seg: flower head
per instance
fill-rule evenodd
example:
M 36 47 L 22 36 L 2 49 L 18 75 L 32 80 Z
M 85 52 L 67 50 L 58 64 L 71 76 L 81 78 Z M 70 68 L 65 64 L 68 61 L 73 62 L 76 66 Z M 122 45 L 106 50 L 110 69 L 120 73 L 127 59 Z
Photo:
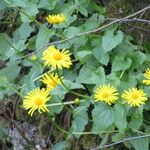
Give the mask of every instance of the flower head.
M 61 83 L 61 81 L 58 75 L 53 73 L 46 73 L 42 78 L 41 80 L 45 85 L 46 83 L 47 89 L 49 92 L 57 86 L 57 85 Z M 62 76 L 61 79 L 63 78 Z
M 133 87 L 127 91 L 125 91 L 123 92 L 121 97 L 126 100 L 127 103 L 131 106 L 139 106 L 143 104 L 145 104 L 145 102 L 147 99 L 146 95 L 143 90 L 139 90 L 136 88 Z
M 69 68 L 72 64 L 69 51 L 64 49 L 61 52 L 58 48 L 57 50 L 54 46 L 49 46 L 43 53 L 42 60 L 44 60 L 44 65 L 47 66 L 51 66 L 53 70 L 54 69 L 58 68 L 61 69 L 64 67 L 65 68 Z
M 44 89 L 40 89 L 39 87 L 37 88 L 36 88 L 30 91 L 27 95 L 27 96 L 24 97 L 23 102 L 23 109 L 24 107 L 26 111 L 27 110 L 29 109 L 28 115 L 29 113 L 32 116 L 35 110 L 37 109 L 40 114 L 42 109 L 43 112 L 50 111 L 47 108 L 46 103 L 49 99 L 50 97 L 48 96 L 49 92 L 46 89 L 42 88 Z
M 58 14 L 56 15 L 49 15 L 46 17 L 44 18 L 46 19 L 48 23 L 53 24 L 61 23 L 65 21 L 66 17 L 62 14 Z
M 143 83 L 147 84 L 145 85 L 150 85 L 150 69 L 148 67 L 145 73 L 144 74 L 144 78 L 145 76 L 146 80 L 143 80 Z
M 103 86 L 99 86 L 96 90 L 94 94 L 94 96 L 96 100 L 97 101 L 101 101 L 106 103 L 110 105 L 115 102 L 118 98 L 117 95 L 118 95 L 117 91 L 113 86 L 107 85 L 101 85 Z

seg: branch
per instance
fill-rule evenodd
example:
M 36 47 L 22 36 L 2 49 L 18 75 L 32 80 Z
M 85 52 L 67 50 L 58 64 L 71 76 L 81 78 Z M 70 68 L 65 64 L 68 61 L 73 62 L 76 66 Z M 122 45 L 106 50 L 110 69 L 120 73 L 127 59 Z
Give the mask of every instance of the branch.
M 150 134 L 146 134 L 148 135 L 138 136 L 134 137 L 126 138 L 120 141 L 113 143 L 102 146 L 98 146 L 94 148 L 90 148 L 90 150 L 98 150 L 103 148 L 107 148 L 113 146 L 127 141 L 140 139 L 150 137 Z
M 146 23 L 150 24 L 150 20 L 142 19 L 138 18 L 134 18 L 132 19 L 127 19 L 120 21 L 123 22 L 134 22 L 134 21 Z M 113 21 L 119 19 L 117 18 L 106 18 L 106 20 L 110 20 Z
M 75 38 L 80 37 L 78 36 L 86 35 L 92 33 L 94 33 L 103 29 L 114 24 L 118 22 L 121 22 L 127 19 L 135 16 L 149 9 L 150 9 L 150 4 L 149 6 L 144 8 L 141 10 L 137 12 L 122 18 L 118 19 L 115 20 L 105 25 L 94 30 L 92 30 L 85 32 L 80 33 L 73 36 L 71 36 L 62 40 L 49 43 L 44 45 L 44 47 L 51 45 L 59 44 L 72 39 Z

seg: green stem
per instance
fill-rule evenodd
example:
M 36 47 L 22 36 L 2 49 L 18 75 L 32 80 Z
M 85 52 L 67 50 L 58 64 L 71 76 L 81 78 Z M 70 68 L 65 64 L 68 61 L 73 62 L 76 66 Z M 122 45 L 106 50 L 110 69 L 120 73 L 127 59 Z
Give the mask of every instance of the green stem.
M 58 68 L 56 68 L 57 73 L 60 79 L 61 84 L 63 85 L 66 90 L 71 92 L 73 94 L 80 97 L 88 99 L 91 97 L 84 95 L 83 95 L 79 93 L 73 91 L 69 91 L 71 90 L 65 85 L 60 76 Z
M 50 104 L 47 104 L 48 107 L 55 106 L 68 105 L 75 104 L 75 101 L 71 101 L 69 102 L 63 102 Z M 81 100 L 80 103 L 84 102 L 86 100 Z
M 59 130 L 67 134 L 69 134 L 69 133 L 73 135 L 84 135 L 97 134 L 111 133 L 115 133 L 119 131 L 112 130 L 114 131 L 106 131 L 92 132 L 69 132 L 65 130 L 60 127 L 54 122 L 55 127 Z
M 67 134 L 71 133 L 65 130 L 60 127 L 54 122 L 54 126 L 59 130 Z
M 34 83 L 36 81 L 45 75 L 46 74 L 50 72 L 53 72 L 55 70 L 51 70 L 41 75 L 34 79 L 33 80 Z M 26 84 L 25 84 L 21 86 L 20 85 L 19 89 L 24 87 L 28 85 Z M 56 83 L 54 80 L 53 81 Z
M 65 103 L 62 103 L 60 98 L 58 97 L 60 96 L 57 96 L 60 101 L 64 107 L 65 108 L 70 112 L 73 114 L 73 111 L 69 108 L 67 108 L 69 107 L 63 104 Z M 93 123 L 93 120 L 89 119 L 90 118 L 83 116 L 85 115 L 80 114 L 78 115 L 88 120 Z M 81 100 L 80 102 L 85 102 Z M 73 109 L 75 108 L 73 107 L 72 107 Z M 71 106 L 73 105 L 68 105 Z
M 88 99 L 91 97 L 84 95 L 83 95 L 79 93 L 72 91 L 70 91 L 71 93 L 77 96 Z
M 23 97 L 14 87 L 9 84 L 7 84 L 7 88 L 8 87 L 13 91 L 19 95 L 21 97 Z
M 74 132 L 71 134 L 78 135 L 86 135 L 95 134 L 99 134 L 110 133 L 114 133 L 119 132 L 114 130 L 112 131 L 105 131 L 91 132 Z
M 125 71 L 124 69 L 119 77 L 119 79 L 121 79 Z

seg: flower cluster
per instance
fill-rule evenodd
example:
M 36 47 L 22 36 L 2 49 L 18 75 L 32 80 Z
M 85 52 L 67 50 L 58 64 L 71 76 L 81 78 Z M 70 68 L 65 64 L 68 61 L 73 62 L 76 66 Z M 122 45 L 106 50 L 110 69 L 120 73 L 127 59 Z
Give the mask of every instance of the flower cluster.
M 38 110 L 41 114 L 41 109 L 43 112 L 48 111 L 46 104 L 47 101 L 49 100 L 50 96 L 48 96 L 49 92 L 51 92 L 56 86 L 60 84 L 63 79 L 63 77 L 59 77 L 57 73 L 47 73 L 43 75 L 40 81 L 42 81 L 42 83 L 46 85 L 46 89 L 40 89 L 39 87 L 30 91 L 24 98 L 23 103 L 23 107 L 27 110 L 29 109 L 28 115 L 29 114 L 32 116 L 35 110 L 38 109 Z M 72 64 L 69 51 L 64 49 L 61 52 L 60 50 L 55 48 L 55 46 L 50 46 L 43 52 L 43 56 L 42 58 L 44 61 L 44 65 L 47 66 L 51 66 L 52 69 L 56 69 L 56 68 L 60 69 L 65 68 L 70 68 L 70 67 Z
M 58 85 L 62 82 L 63 78 L 64 77 L 59 77 L 57 73 L 45 73 L 40 80 L 44 85 L 45 83 L 46 88 L 43 88 L 41 89 L 38 87 L 28 92 L 26 96 L 24 96 L 23 103 L 23 108 L 25 108 L 25 110 L 29 110 L 28 113 L 29 114 L 32 116 L 35 110 L 38 110 L 39 113 L 47 111 L 49 111 L 47 107 L 46 103 L 50 98 L 49 93 Z M 42 54 L 42 59 L 44 62 L 44 66 L 50 66 L 52 70 L 53 69 L 60 69 L 65 68 L 69 69 L 72 64 L 71 57 L 71 53 L 67 50 L 64 49 L 62 50 L 57 49 L 54 45 L 50 45 Z M 44 18 L 46 19 L 48 23 L 52 24 L 56 24 L 64 22 L 66 18 L 63 14 L 59 14 L 55 15 L 50 15 Z M 35 61 L 37 58 L 34 54 L 32 57 L 31 55 L 31 60 Z
M 126 90 L 121 94 L 121 98 L 122 98 L 131 106 L 138 106 L 138 107 L 144 104 L 148 100 L 147 95 L 142 89 L 138 89 L 134 87 L 132 87 L 127 90 Z M 94 93 L 94 99 L 95 97 L 96 101 L 99 101 L 104 102 L 110 105 L 119 99 L 118 98 L 119 92 L 118 94 L 117 89 L 112 86 L 108 85 L 102 85 L 98 87 L 97 88 Z M 146 79 L 142 81 L 147 85 L 150 85 L 150 69 L 148 68 L 144 74 L 144 76 Z
M 32 116 L 35 110 L 38 110 L 39 113 L 49 111 L 46 104 L 49 100 L 51 96 L 49 95 L 52 90 L 61 83 L 64 79 L 64 77 L 59 77 L 58 73 L 45 73 L 40 80 L 45 86 L 46 87 L 41 89 L 38 87 L 32 90 L 24 97 L 23 102 L 23 106 L 25 110 L 29 110 L 28 113 Z M 57 72 L 59 68 L 61 71 L 64 67 L 68 69 L 72 64 L 71 58 L 71 54 L 69 50 L 63 49 L 61 50 L 57 48 L 53 45 L 50 45 L 42 54 L 42 59 L 44 62 L 44 66 L 50 68 L 55 71 L 56 68 Z M 94 95 L 95 101 L 99 101 L 104 102 L 110 105 L 116 102 L 118 99 L 119 94 L 116 88 L 110 85 L 101 85 L 95 90 Z M 121 94 L 121 98 L 127 103 L 131 106 L 138 106 L 138 107 L 144 104 L 148 100 L 147 95 L 142 89 L 138 89 L 134 87 L 132 87 L 122 92 L 124 93 Z M 66 18 L 63 14 L 59 14 L 55 15 L 50 15 L 45 18 L 49 24 L 56 24 L 64 22 Z M 145 80 L 143 80 L 143 84 L 150 85 L 150 69 L 147 69 L 145 73 L 144 74 Z M 30 59 L 34 61 L 37 60 L 37 56 L 33 55 Z M 78 99 L 76 99 L 75 103 L 78 103 Z
M 96 90 L 94 94 L 94 96 L 97 102 L 98 101 L 104 102 L 110 105 L 116 101 L 117 99 L 118 101 L 118 96 L 119 94 L 116 89 L 112 86 L 108 85 L 101 85 L 103 86 L 99 86 Z M 129 90 L 123 92 L 121 96 L 129 105 L 134 106 L 141 106 L 139 105 L 144 104 L 147 99 L 146 95 L 143 90 L 139 89 L 138 91 L 138 89 L 133 87 L 134 88 L 128 89 Z

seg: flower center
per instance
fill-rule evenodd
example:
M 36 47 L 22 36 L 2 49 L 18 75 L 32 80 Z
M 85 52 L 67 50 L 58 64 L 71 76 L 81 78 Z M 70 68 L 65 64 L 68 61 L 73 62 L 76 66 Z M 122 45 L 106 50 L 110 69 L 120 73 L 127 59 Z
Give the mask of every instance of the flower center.
M 52 82 L 51 81 L 50 86 L 55 87 L 57 84 L 58 83 Z
M 36 100 L 35 98 L 35 105 L 38 107 L 43 104 L 43 102 L 41 98 L 37 98 Z
M 132 99 L 137 100 L 138 99 L 138 95 L 137 94 L 133 94 L 132 97 Z
M 57 54 L 54 54 L 53 58 L 58 61 L 62 59 L 62 57 L 60 53 L 55 53 Z
M 107 93 L 103 93 L 102 96 L 105 100 L 106 99 L 109 97 L 109 94 Z

